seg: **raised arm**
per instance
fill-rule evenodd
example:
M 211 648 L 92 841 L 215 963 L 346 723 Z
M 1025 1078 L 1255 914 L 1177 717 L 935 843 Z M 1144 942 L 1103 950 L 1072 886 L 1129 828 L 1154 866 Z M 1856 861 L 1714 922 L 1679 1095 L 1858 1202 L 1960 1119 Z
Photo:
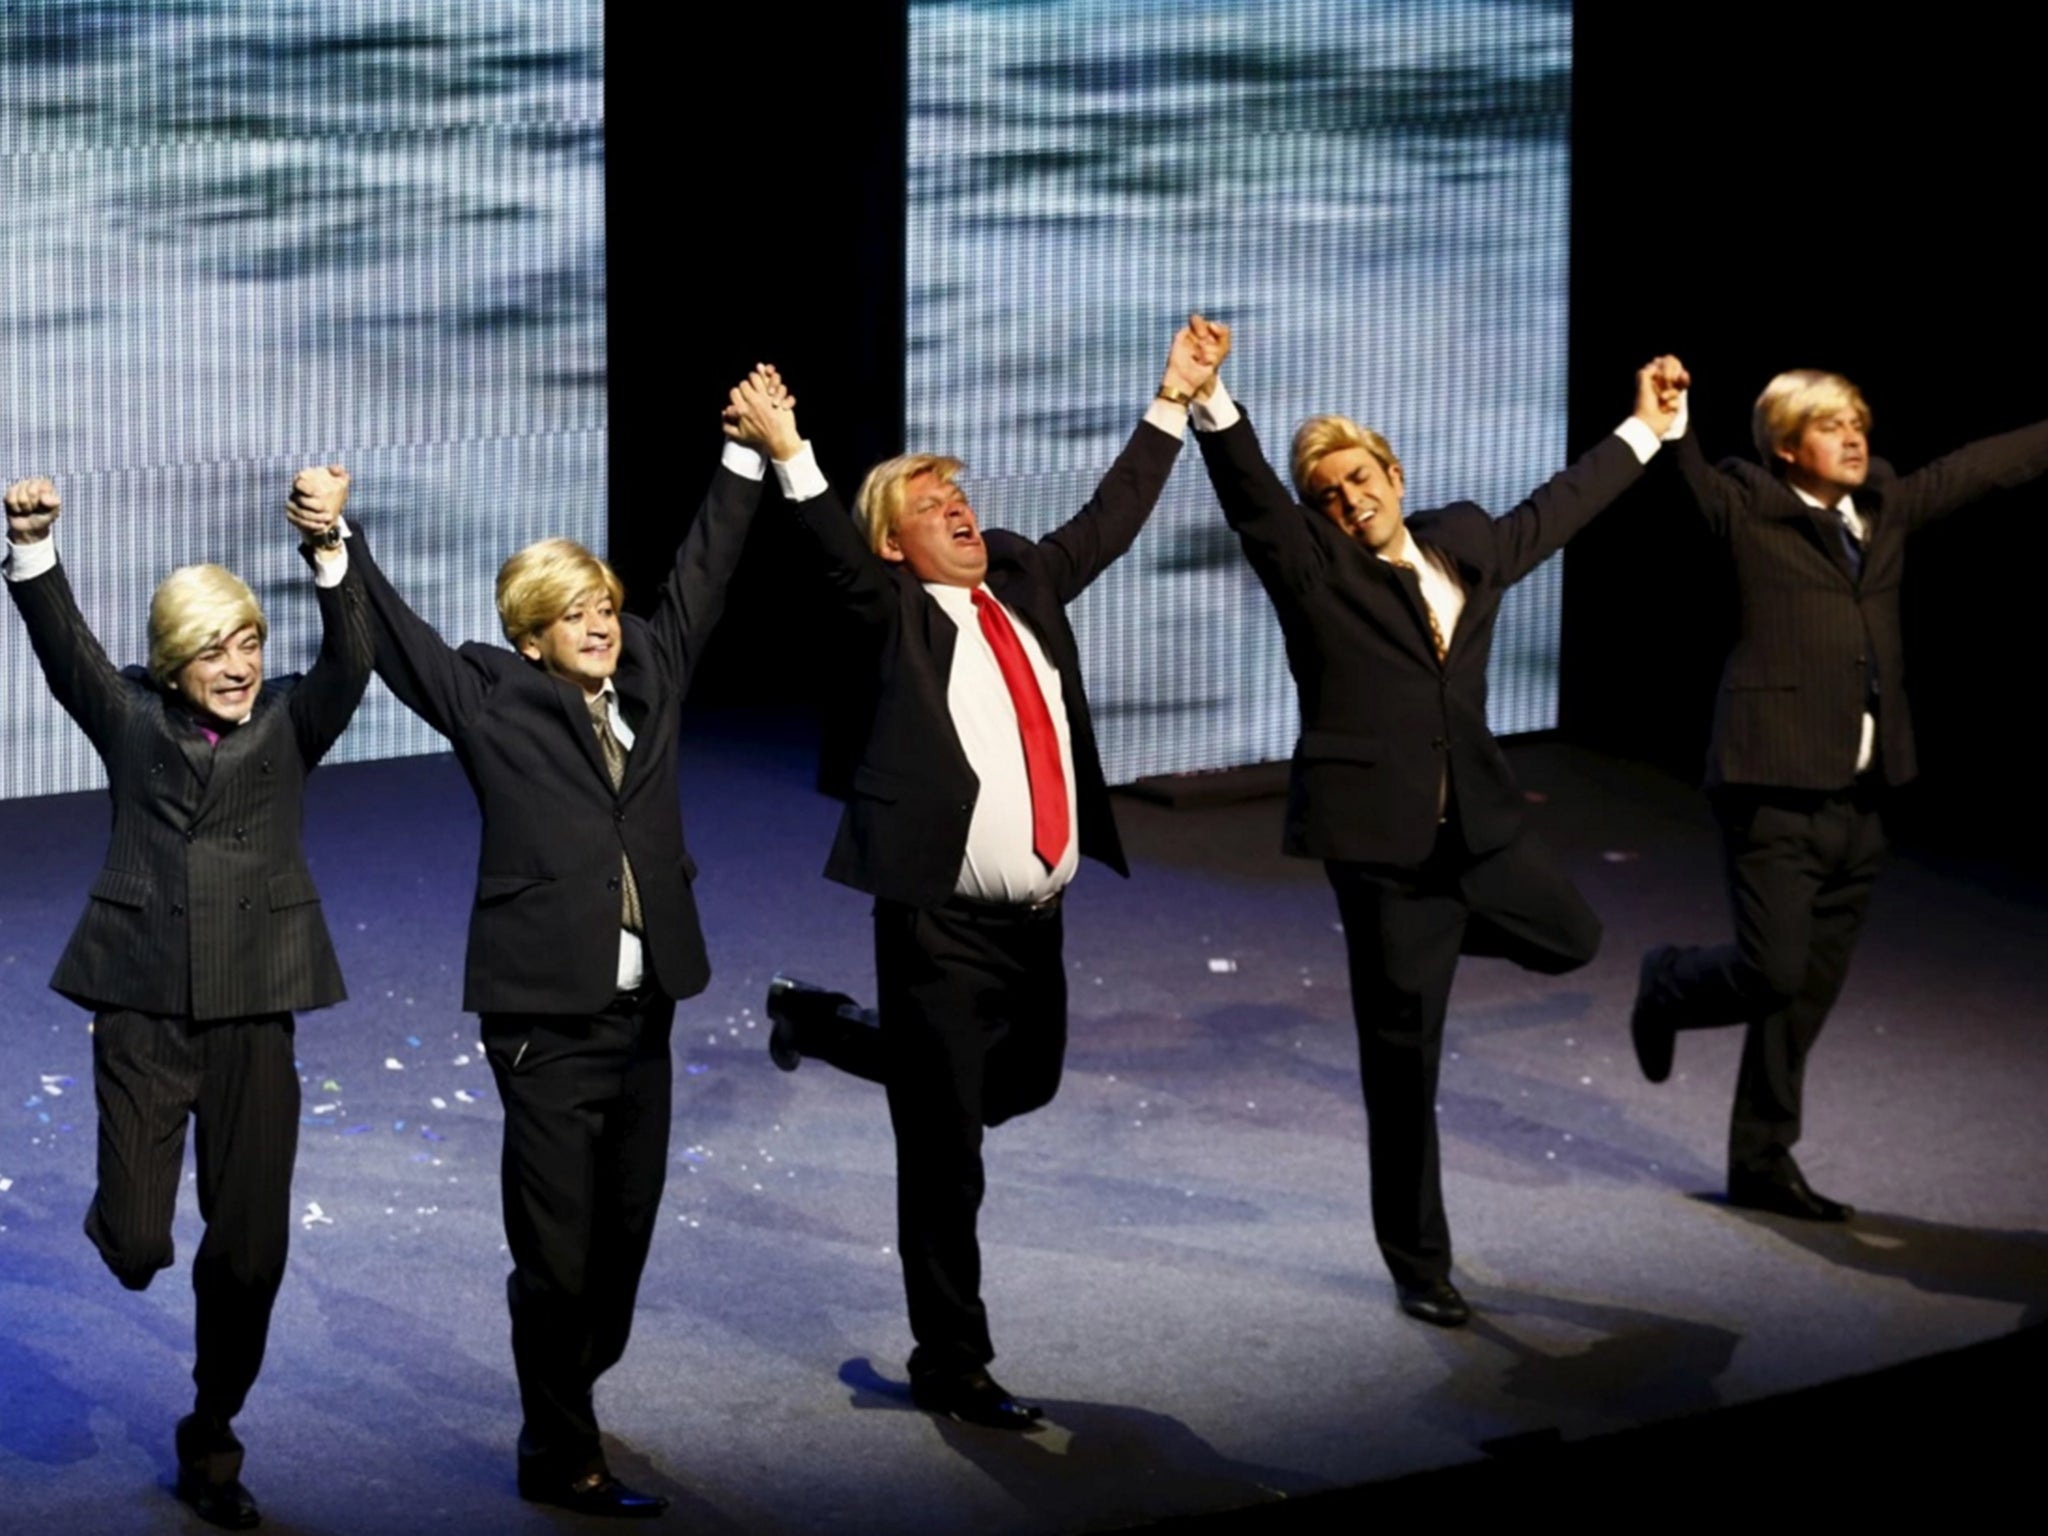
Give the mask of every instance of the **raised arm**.
M 1688 496 L 1713 533 L 1725 536 L 1734 521 L 1747 510 L 1752 491 L 1739 476 L 1710 462 L 1694 430 L 1688 409 L 1683 412 L 1688 418 L 1682 434 L 1672 443 L 1672 457 Z
M 1190 402 L 1212 383 L 1221 360 L 1190 325 L 1175 334 L 1157 393 L 1131 437 L 1084 506 L 1073 517 L 1039 541 L 1047 572 L 1061 604 L 1070 602 L 1130 547 L 1154 508 L 1176 462 L 1183 441 Z
M 308 767 L 318 763 L 346 727 L 366 689 L 375 654 L 362 582 L 350 567 L 340 522 L 351 482 L 347 471 L 340 464 L 304 470 L 295 478 L 287 506 L 287 518 L 297 528 L 301 509 L 322 508 L 332 512 L 328 533 L 306 537 L 300 547 L 314 570 L 323 642 L 313 665 L 290 694 L 288 704 L 302 756 Z
M 729 463 L 720 463 L 698 509 L 682 531 L 672 571 L 664 584 L 651 629 L 653 640 L 676 685 L 686 690 L 705 646 L 723 611 L 728 585 L 742 555 L 762 491 L 761 478 L 737 473 Z
M 97 746 L 103 746 L 130 705 L 133 691 L 110 662 L 82 616 L 56 555 L 50 532 L 62 509 L 58 492 L 50 479 L 37 477 L 16 482 L 5 491 L 9 549 L 5 578 L 53 695 Z
M 2023 484 L 2048 472 L 2048 420 L 1964 446 L 1901 479 L 1890 491 L 1885 505 L 1900 509 L 1910 529 L 1959 509 L 1993 491 Z
M 1225 516 L 1262 580 L 1287 584 L 1319 580 L 1327 558 L 1327 546 L 1307 512 L 1283 484 L 1264 455 L 1255 430 L 1221 383 L 1219 370 L 1198 394 L 1192 413 L 1208 476 Z M 1228 355 L 1232 341 L 1231 329 L 1195 315 L 1190 325 L 1208 338 L 1218 364 Z
M 763 364 L 732 389 L 723 417 L 727 439 L 774 461 L 786 501 L 838 605 L 858 623 L 883 623 L 894 610 L 894 585 L 885 562 L 870 549 L 842 503 L 824 479 L 795 421 L 795 401 L 773 366 Z
M 1681 414 L 1690 377 L 1677 357 L 1661 356 L 1637 370 L 1633 413 L 1618 429 L 1491 525 L 1496 578 L 1503 587 L 1517 581 L 1559 548 L 1633 484 Z
M 361 600 L 377 672 L 398 699 L 437 732 L 452 738 L 483 703 L 487 681 L 404 602 L 378 567 L 359 526 L 346 529 L 350 585 L 360 582 Z M 344 471 L 337 486 L 330 471 L 327 479 L 317 483 L 296 481 L 287 509 L 288 520 L 304 534 L 316 540 L 344 530 L 341 515 L 349 485 Z

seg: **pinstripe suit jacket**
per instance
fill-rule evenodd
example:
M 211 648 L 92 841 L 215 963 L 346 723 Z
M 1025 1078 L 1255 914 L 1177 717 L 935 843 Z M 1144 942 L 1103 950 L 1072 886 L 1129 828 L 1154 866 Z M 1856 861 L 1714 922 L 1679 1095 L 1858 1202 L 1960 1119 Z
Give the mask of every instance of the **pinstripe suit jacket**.
M 114 822 L 105 862 L 50 985 L 87 1008 L 121 1008 L 206 1021 L 329 1006 L 345 997 L 342 979 L 301 843 L 303 781 L 346 726 L 367 685 L 371 658 L 360 582 L 352 572 L 338 587 L 317 590 L 324 631 L 321 652 L 308 674 L 266 679 L 250 717 L 212 746 L 182 707 L 168 700 L 140 668 L 115 670 L 83 619 L 61 566 L 39 577 L 8 584 L 54 697 L 91 739 L 108 771 Z
M 463 1007 L 478 1013 L 591 1014 L 604 1007 L 618 991 L 621 852 L 630 857 L 643 908 L 645 962 L 650 980 L 672 999 L 693 996 L 708 983 L 709 969 L 691 884 L 697 872 L 685 846 L 677 786 L 681 706 L 743 549 L 762 486 L 722 467 L 682 537 L 652 622 L 625 614 L 615 687 L 636 737 L 620 789 L 614 792 L 581 690 L 504 646 L 468 643 L 452 648 L 407 605 L 370 558 L 364 537 L 351 540 L 351 563 L 365 578 L 379 675 L 403 703 L 449 740 L 482 809 L 482 844 L 467 946 Z
M 1498 520 L 1470 502 L 1417 513 L 1405 520 L 1413 540 L 1449 561 L 1466 595 L 1444 660 L 1438 661 L 1419 583 L 1304 506 L 1280 483 L 1246 417 L 1226 430 L 1196 433 L 1222 508 L 1277 612 L 1300 699 L 1301 735 L 1292 760 L 1283 847 L 1289 855 L 1419 867 L 1437 844 L 1440 796 L 1446 786 L 1468 849 L 1481 854 L 1506 845 L 1522 826 L 1525 801 L 1487 723 L 1488 665 L 1501 597 L 1640 477 L 1643 467 L 1627 443 L 1612 434 Z
M 1917 759 L 1904 677 L 1900 594 L 1908 534 L 1993 489 L 2017 485 L 2048 471 L 2048 421 L 1966 446 L 1902 478 L 1883 460 L 1872 459 L 1866 483 L 1853 497 L 1867 530 L 1861 576 L 1852 576 L 1837 514 L 1808 506 L 1776 474 L 1738 459 L 1711 466 L 1690 430 L 1675 446 L 1679 472 L 1709 526 L 1729 547 L 1738 595 L 1738 630 L 1717 694 L 1705 783 L 1834 791 L 1853 785 L 1865 703 L 1873 681 L 1877 698 L 1878 768 L 1887 783 L 1902 784 L 1917 775 Z

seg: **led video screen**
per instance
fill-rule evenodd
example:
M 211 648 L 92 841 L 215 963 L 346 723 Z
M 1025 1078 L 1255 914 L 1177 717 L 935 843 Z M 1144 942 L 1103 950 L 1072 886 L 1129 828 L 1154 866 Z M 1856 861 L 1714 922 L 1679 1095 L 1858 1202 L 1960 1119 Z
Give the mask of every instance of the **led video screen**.
M 115 664 L 143 661 L 149 592 L 176 565 L 216 560 L 248 580 L 269 613 L 272 674 L 308 666 L 318 644 L 310 584 L 281 511 L 295 469 L 339 460 L 356 478 L 351 511 L 397 586 L 450 641 L 497 638 L 490 581 L 502 557 L 533 538 L 560 533 L 603 548 L 606 489 L 602 7 L 598 0 L 185 0 L 21 0 L 0 10 L 0 225 L 0 477 L 54 476 L 66 504 L 56 537 L 83 609 Z M 0 796 L 55 793 L 101 782 L 91 747 L 48 697 L 17 621 L 0 635 Z M 376 684 L 335 757 L 365 759 L 444 748 Z
M 1010 6 L 965 0 L 911 7 L 905 446 L 964 457 L 969 491 L 986 523 L 1041 535 L 1081 506 L 1150 398 L 1173 330 L 1192 307 L 1234 324 L 1238 349 L 1224 375 L 1277 461 L 1300 418 L 1336 410 L 1382 430 L 1404 462 L 1411 510 L 1466 498 L 1503 513 L 1564 463 L 1571 7 L 1495 0 L 1153 0 L 1058 0 Z M 1191 444 L 1145 534 L 1075 610 L 1110 779 L 1286 758 L 1298 724 L 1280 633 L 1216 506 Z M 1553 726 L 1560 573 L 1554 560 L 1511 593 L 1497 629 L 1490 711 L 1498 732 Z

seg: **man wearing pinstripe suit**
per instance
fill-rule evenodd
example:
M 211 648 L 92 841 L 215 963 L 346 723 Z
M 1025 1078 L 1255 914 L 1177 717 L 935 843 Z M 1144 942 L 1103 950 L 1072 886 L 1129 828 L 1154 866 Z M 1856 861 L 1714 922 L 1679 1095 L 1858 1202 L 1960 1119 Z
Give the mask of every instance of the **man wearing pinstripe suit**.
M 1800 1135 L 1804 1062 L 1841 988 L 1885 849 L 1882 796 L 1916 775 L 1915 745 L 1904 680 L 1900 590 L 1908 533 L 1996 488 L 2015 486 L 2048 470 L 2048 422 L 1975 443 L 1902 477 L 1868 452 L 1869 408 L 1855 385 L 1836 374 L 1797 369 L 1773 378 L 1755 404 L 1751 431 L 1766 468 L 1733 459 L 1712 467 L 1689 429 L 1677 445 L 1677 467 L 1708 525 L 1730 548 L 1739 602 L 1738 639 L 1723 669 L 1708 760 L 1707 784 L 1722 831 L 1735 928 L 1735 942 L 1709 947 L 1656 946 L 1643 956 L 1630 1029 L 1639 1064 L 1652 1083 L 1669 1077 L 1677 1031 L 1741 1023 L 1748 1026 L 1729 1129 L 1729 1203 L 1811 1221 L 1844 1221 L 1854 1210 L 1808 1186 L 1791 1152 Z
M 286 1258 L 299 1105 L 292 1014 L 341 1001 L 343 983 L 300 843 L 304 779 L 347 725 L 367 683 L 372 655 L 361 594 L 338 547 L 314 556 L 324 643 L 309 673 L 265 682 L 262 663 L 267 624 L 248 587 L 218 566 L 185 567 L 165 580 L 151 603 L 149 668 L 115 669 L 81 616 L 49 535 L 60 501 L 48 479 L 9 487 L 7 583 L 54 697 L 91 739 L 108 773 L 114 825 L 105 863 L 51 985 L 94 1013 L 93 1048 L 98 1119 L 98 1185 L 85 1230 L 121 1284 L 138 1291 L 173 1261 L 172 1224 L 188 1117 L 197 1123 L 198 1194 L 206 1231 L 192 1267 L 196 1310 L 195 1408 L 177 1427 L 178 1494 L 209 1522 L 235 1529 L 257 1524 L 258 1510 L 239 1479 L 243 1451 L 230 1426 L 256 1379 Z M 298 477 L 346 493 L 346 474 L 312 469 Z
M 567 539 L 543 539 L 507 559 L 497 579 L 497 610 L 508 645 L 448 644 L 404 602 L 358 536 L 350 541 L 365 588 L 378 672 L 399 700 L 450 741 L 484 812 L 463 1004 L 475 1012 L 505 1112 L 501 1196 L 512 1269 L 506 1288 L 523 1417 L 517 1453 L 520 1496 L 596 1517 L 658 1516 L 668 1501 L 625 1485 L 610 1473 L 592 1398 L 595 1384 L 624 1354 L 665 1179 L 672 1110 L 670 1036 L 677 1001 L 703 991 L 709 976 L 676 790 L 681 706 L 747 537 L 763 478 L 758 456 L 733 451 L 680 536 L 673 570 L 650 620 L 622 612 L 619 579 L 601 559 Z M 339 507 L 301 498 L 290 515 L 310 535 L 339 533 Z

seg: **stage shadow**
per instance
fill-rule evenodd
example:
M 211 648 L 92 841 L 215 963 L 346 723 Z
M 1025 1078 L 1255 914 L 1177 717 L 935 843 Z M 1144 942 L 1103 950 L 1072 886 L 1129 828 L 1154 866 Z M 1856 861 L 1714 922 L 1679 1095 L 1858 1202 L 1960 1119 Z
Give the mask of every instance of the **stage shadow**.
M 1424 1399 L 1420 1411 L 1429 1420 L 1465 1436 L 1492 1455 L 1555 1437 L 1561 1427 L 1576 1433 L 1668 1418 L 1721 1406 L 1715 1382 L 1731 1363 L 1742 1336 L 1726 1328 L 1599 1301 L 1491 1286 L 1466 1286 L 1475 1316 L 1468 1328 L 1430 1335 L 1452 1370 Z
M 1771 1231 L 1831 1263 L 1884 1278 L 1902 1280 L 1925 1292 L 2014 1304 L 2024 1309 L 2017 1328 L 2048 1324 L 2048 1233 L 1974 1228 L 1939 1223 L 1883 1212 L 1861 1212 L 1849 1223 L 1817 1223 L 1776 1216 L 1730 1205 L 1720 1193 L 1699 1193 L 1694 1199 L 1724 1209 L 1729 1215 Z
M 931 1423 L 946 1445 L 1055 1528 L 1098 1528 L 1148 1524 L 1165 1516 L 1254 1506 L 1312 1491 L 1327 1485 L 1307 1474 L 1230 1459 L 1170 1415 L 1128 1406 L 1056 1400 L 1044 1402 L 1047 1420 L 1032 1434 L 989 1430 L 934 1417 Z M 854 1391 L 849 1404 L 860 1409 L 922 1413 L 911 1402 L 907 1383 L 883 1378 L 866 1358 L 854 1358 L 842 1365 L 838 1377 Z

